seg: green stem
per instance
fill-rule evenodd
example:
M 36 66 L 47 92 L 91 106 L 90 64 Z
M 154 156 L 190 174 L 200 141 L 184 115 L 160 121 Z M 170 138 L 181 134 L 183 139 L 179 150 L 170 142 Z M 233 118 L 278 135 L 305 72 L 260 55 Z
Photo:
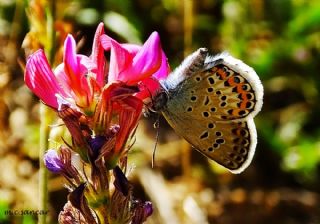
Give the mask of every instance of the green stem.
M 41 103 L 40 108 L 40 138 L 39 161 L 40 166 L 39 171 L 39 209 L 44 211 L 48 211 L 48 195 L 49 197 L 48 188 L 48 172 L 43 160 L 45 152 L 48 148 L 49 144 L 48 139 L 49 139 L 50 131 L 49 125 L 51 124 L 52 120 L 51 121 L 50 109 Z M 55 35 L 56 35 L 54 27 L 55 15 L 56 6 L 55 4 L 55 0 L 50 0 L 48 4 L 47 13 L 47 41 L 45 45 L 45 49 L 47 53 L 50 64 L 53 65 L 54 61 L 55 51 Z M 47 224 L 47 215 L 38 215 L 38 224 Z
M 54 25 L 56 10 L 56 1 L 54 0 L 50 0 L 48 4 L 47 19 L 47 44 L 48 42 L 47 49 L 47 53 L 51 66 L 54 64 L 56 43 L 56 34 Z
M 193 1 L 191 0 L 184 0 L 183 4 L 184 24 L 184 55 L 185 57 L 190 54 L 191 49 L 192 45 L 193 24 Z
M 48 191 L 47 187 L 48 177 L 48 172 L 46 168 L 43 160 L 45 152 L 48 148 L 48 143 L 49 135 L 50 131 L 49 126 L 48 112 L 49 108 L 41 103 L 40 108 L 40 139 L 39 160 L 40 167 L 39 170 L 39 200 L 40 198 L 39 205 L 39 209 L 43 211 L 47 211 L 48 207 Z M 39 215 L 38 218 L 38 224 L 46 224 L 46 220 L 47 216 L 45 215 Z
M 191 0 L 184 0 L 183 2 L 184 26 L 184 57 L 186 57 L 190 54 L 192 47 L 193 24 L 193 19 L 194 15 L 193 10 L 193 1 Z M 191 165 L 190 167 L 191 156 L 191 152 L 189 144 L 188 144 L 184 141 L 183 140 L 182 155 L 182 165 L 183 175 L 185 178 L 189 178 L 191 171 L 190 173 Z

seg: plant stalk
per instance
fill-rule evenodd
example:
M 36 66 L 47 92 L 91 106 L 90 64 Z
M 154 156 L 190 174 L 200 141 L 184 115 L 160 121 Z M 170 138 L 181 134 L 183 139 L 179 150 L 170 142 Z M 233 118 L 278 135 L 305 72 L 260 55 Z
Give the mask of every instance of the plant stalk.
M 39 210 L 42 211 L 47 211 L 48 209 L 48 172 L 43 160 L 45 152 L 48 148 L 48 143 L 49 135 L 50 131 L 49 126 L 48 112 L 49 108 L 45 105 L 44 104 L 40 104 L 40 137 L 39 158 L 39 167 L 40 165 L 39 172 Z M 46 224 L 47 215 L 39 215 L 38 218 L 38 224 Z
M 45 165 L 43 160 L 45 152 L 48 148 L 49 144 L 48 140 L 50 135 L 50 130 L 49 126 L 52 121 L 50 113 L 50 109 L 45 105 L 41 103 L 40 106 L 40 136 L 39 159 L 39 201 L 39 210 L 46 211 L 48 210 L 48 199 L 49 195 L 48 188 L 48 171 Z M 47 41 L 45 45 L 45 50 L 47 53 L 48 59 L 51 65 L 55 64 L 54 63 L 55 51 L 55 39 L 56 35 L 54 27 L 55 16 L 56 6 L 55 0 L 50 0 L 46 11 L 47 19 Z M 38 224 L 47 224 L 47 215 L 38 215 Z
M 194 17 L 193 8 L 193 0 L 184 0 L 183 3 L 183 12 L 184 18 L 183 16 L 184 28 L 184 57 L 186 57 L 190 54 L 192 47 L 193 22 L 193 15 Z M 183 174 L 184 178 L 188 179 L 190 177 L 191 169 L 191 151 L 190 146 L 187 142 L 183 140 L 182 155 L 182 166 Z

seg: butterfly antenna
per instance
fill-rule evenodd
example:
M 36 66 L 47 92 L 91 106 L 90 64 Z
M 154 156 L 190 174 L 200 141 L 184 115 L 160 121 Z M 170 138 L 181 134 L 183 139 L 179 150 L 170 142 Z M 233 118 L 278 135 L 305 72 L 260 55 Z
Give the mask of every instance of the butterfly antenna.
M 152 155 L 152 168 L 154 168 L 155 162 L 155 157 L 156 149 L 158 144 L 159 138 L 159 133 L 160 121 L 159 123 L 160 119 L 160 115 L 158 115 L 157 119 L 154 124 L 154 129 L 155 127 L 157 131 L 156 134 L 155 143 Z

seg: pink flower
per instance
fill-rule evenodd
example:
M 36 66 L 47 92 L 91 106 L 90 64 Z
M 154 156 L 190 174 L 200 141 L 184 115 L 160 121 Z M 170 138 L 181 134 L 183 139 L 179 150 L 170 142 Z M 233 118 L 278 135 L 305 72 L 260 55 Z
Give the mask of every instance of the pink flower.
M 67 36 L 64 45 L 64 55 L 63 62 L 53 72 L 42 49 L 38 50 L 28 58 L 26 66 L 25 77 L 26 85 L 41 99 L 43 103 L 55 109 L 60 109 L 62 104 L 67 104 L 73 108 L 77 108 L 87 114 L 94 112 L 97 102 L 100 99 L 102 90 L 106 84 L 106 79 L 108 84 L 115 82 L 122 82 L 130 86 L 139 86 L 139 91 L 136 91 L 135 96 L 142 100 L 149 97 L 159 88 L 159 80 L 163 79 L 169 74 L 169 68 L 166 57 L 161 48 L 160 39 L 158 33 L 153 32 L 143 46 L 128 44 L 121 44 L 104 34 L 104 24 L 100 23 L 95 34 L 91 57 L 76 53 L 76 44 L 74 38 L 70 35 Z M 108 73 L 106 78 L 106 61 L 104 55 L 104 50 L 110 51 L 110 59 Z
M 41 99 L 43 103 L 55 109 L 59 109 L 62 104 L 68 104 L 73 107 L 77 107 L 84 110 L 90 109 L 94 100 L 95 94 L 100 94 L 100 89 L 103 85 L 105 60 L 104 61 L 103 51 L 99 39 L 103 32 L 103 25 L 102 23 L 98 26 L 95 37 L 92 54 L 90 57 L 76 53 L 76 44 L 74 38 L 70 35 L 67 36 L 64 45 L 63 63 L 57 66 L 57 67 L 53 72 L 50 66 L 43 50 L 41 49 L 32 54 L 27 60 L 25 75 L 25 84 Z
M 101 42 L 102 46 L 106 51 L 110 51 L 110 59 L 108 79 L 107 84 L 102 91 L 102 95 L 95 114 L 95 120 L 100 126 L 102 130 L 108 130 L 112 123 L 112 118 L 118 117 L 117 123 L 120 127 L 117 133 L 113 155 L 109 161 L 115 161 L 125 152 L 124 149 L 129 136 L 136 127 L 142 111 L 143 105 L 142 100 L 151 97 L 153 93 L 159 89 L 159 80 L 166 78 L 169 72 L 169 68 L 165 54 L 162 50 L 159 36 L 157 32 L 153 32 L 143 46 L 131 44 L 120 44 L 107 35 L 101 35 Z
M 122 170 L 126 170 L 128 153 L 131 147 L 132 140 L 144 105 L 143 99 L 151 97 L 153 93 L 159 89 L 159 80 L 166 78 L 169 72 L 169 68 L 166 57 L 161 48 L 159 35 L 154 31 L 143 46 L 128 44 L 121 44 L 104 34 L 104 27 L 102 23 L 97 28 L 92 49 L 92 53 L 89 57 L 76 53 L 76 43 L 72 36 L 68 35 L 64 44 L 63 62 L 52 71 L 43 50 L 39 50 L 30 56 L 27 61 L 25 75 L 26 85 L 46 104 L 55 109 L 72 136 L 70 143 L 65 142 L 66 146 L 60 146 L 59 151 L 50 150 L 45 154 L 44 161 L 49 170 L 63 175 L 69 182 L 73 190 L 68 197 L 70 203 L 60 215 L 59 221 L 66 219 L 79 220 L 84 220 L 88 223 L 108 222 L 123 223 L 123 222 L 142 223 L 152 214 L 153 208 L 150 202 L 145 203 L 139 200 L 132 200 L 131 186 Z M 72 161 L 73 152 L 78 153 L 81 163 L 88 165 L 91 169 L 73 166 Z M 104 55 L 105 51 L 110 51 L 110 60 L 108 64 Z M 93 210 L 95 214 L 100 214 L 98 218 L 92 215 Z M 114 178 L 114 186 L 109 183 Z M 132 209 L 129 205 L 135 205 L 136 209 Z M 89 208 L 91 204 L 97 205 Z M 92 203 L 87 203 L 89 199 Z
M 132 44 L 120 44 L 109 36 L 105 35 L 101 35 L 101 42 L 103 47 L 106 51 L 110 51 L 110 63 L 108 79 L 108 83 L 116 81 L 121 81 L 129 85 L 139 84 L 140 92 L 135 95 L 141 99 L 149 97 L 157 90 L 159 89 L 159 80 L 166 78 L 170 70 L 165 54 L 162 49 L 159 36 L 157 32 L 153 32 L 143 46 Z

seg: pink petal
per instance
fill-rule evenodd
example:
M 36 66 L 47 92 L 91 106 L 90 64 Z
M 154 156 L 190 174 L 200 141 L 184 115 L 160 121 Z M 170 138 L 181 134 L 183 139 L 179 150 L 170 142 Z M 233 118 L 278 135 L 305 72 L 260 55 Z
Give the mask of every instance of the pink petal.
M 97 28 L 95 34 L 93 44 L 92 53 L 90 57 L 97 66 L 96 78 L 96 82 L 100 85 L 101 88 L 105 83 L 104 84 L 105 76 L 105 63 L 104 50 L 102 46 L 100 38 L 104 33 L 104 24 L 102 23 L 100 23 Z
M 120 73 L 129 66 L 133 58 L 133 55 L 131 54 L 123 47 L 118 42 L 114 40 L 110 37 L 106 35 L 102 35 L 101 40 L 102 46 L 103 46 L 105 50 L 110 50 L 110 62 L 109 69 L 108 82 L 110 83 L 118 80 L 119 81 L 125 81 L 127 80 L 122 80 L 119 76 Z
M 77 77 L 76 76 L 78 85 L 87 87 L 86 88 L 82 90 L 87 90 L 85 91 L 80 91 L 84 94 L 88 94 L 87 89 L 88 91 L 88 82 L 86 79 L 85 74 L 86 74 L 90 71 L 94 71 L 96 70 L 96 66 L 92 61 L 91 59 L 84 55 L 79 55 L 79 53 L 76 57 L 79 73 Z M 56 76 L 59 81 L 60 86 L 64 89 L 70 91 L 70 94 L 72 94 L 72 89 L 73 91 L 74 86 L 69 78 L 70 78 L 65 72 L 65 65 L 66 64 L 62 63 L 56 67 L 54 71 L 55 76 Z M 73 94 L 72 98 L 77 97 L 75 96 L 77 95 Z
M 31 55 L 27 60 L 26 68 L 25 73 L 25 82 L 31 91 L 36 95 L 47 105 L 57 109 L 58 105 L 57 100 L 55 94 L 59 94 L 63 96 L 67 96 L 61 87 L 60 87 L 58 82 L 50 67 L 47 59 L 42 49 L 40 49 Z
M 142 46 L 134 44 L 131 44 L 125 43 L 120 45 L 127 50 L 130 54 L 135 55 L 141 50 Z
M 100 40 L 101 44 L 105 51 L 110 51 L 111 47 L 111 43 L 110 41 L 112 38 L 105 34 L 103 35 L 101 35 Z
M 92 88 L 90 88 L 86 75 L 92 70 L 96 68 L 95 64 L 87 56 L 76 54 L 76 45 L 75 41 L 71 35 L 68 35 L 65 41 L 64 50 L 64 73 L 56 74 L 69 86 L 68 89 L 72 90 L 74 99 L 75 99 L 77 105 L 81 107 L 85 107 L 89 106 L 92 100 L 93 92 Z
M 69 79 L 69 84 L 72 85 L 79 85 L 79 80 L 77 76 L 80 72 L 79 71 L 79 67 L 76 52 L 76 43 L 73 37 L 69 34 L 66 39 L 64 45 L 64 60 L 63 58 L 64 64 L 64 68 L 65 72 Z
M 155 78 L 158 80 L 162 80 L 166 78 L 169 74 L 171 71 L 167 58 L 164 52 L 162 50 L 162 60 L 161 65 L 158 71 L 151 76 Z
M 106 35 L 102 35 L 100 38 L 101 43 L 105 51 L 110 51 L 112 47 L 112 45 L 111 40 L 116 41 L 114 42 L 118 42 Z M 122 48 L 126 49 L 129 53 L 135 55 L 142 47 L 140 45 L 124 43 L 125 44 L 120 44 Z
M 59 79 L 59 83 L 62 88 L 66 90 L 70 90 L 69 82 L 69 78 L 68 77 L 65 73 L 64 68 L 64 63 L 59 64 L 54 70 L 54 73 L 57 79 L 58 81 Z
M 140 50 L 135 56 L 132 61 L 132 65 L 118 74 L 118 79 L 125 82 L 129 85 L 134 84 L 150 76 L 154 73 L 160 68 L 162 61 L 162 52 L 160 40 L 159 36 L 157 32 L 153 32 L 145 43 Z
M 88 57 L 84 55 L 78 54 L 76 56 L 78 67 L 79 74 L 83 75 L 83 76 L 89 72 L 94 72 L 96 73 L 97 68 L 97 64 Z

